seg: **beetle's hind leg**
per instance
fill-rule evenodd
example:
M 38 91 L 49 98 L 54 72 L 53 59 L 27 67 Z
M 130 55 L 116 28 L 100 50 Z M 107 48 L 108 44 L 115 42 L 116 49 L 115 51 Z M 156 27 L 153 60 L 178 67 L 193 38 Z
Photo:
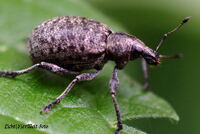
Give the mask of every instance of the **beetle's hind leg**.
M 57 97 L 56 100 L 42 108 L 43 109 L 39 112 L 44 113 L 48 112 L 52 107 L 53 107 L 57 104 L 60 103 L 60 102 L 69 92 L 77 82 L 83 81 L 87 81 L 91 80 L 97 76 L 98 76 L 98 74 L 102 71 L 100 70 L 99 70 L 95 72 L 85 73 L 81 74 L 76 76 L 74 80 L 71 81 L 71 82 L 60 96 Z
M 41 62 L 36 64 L 35 64 L 32 66 L 28 68 L 22 70 L 14 71 L 8 71 L 0 70 L 0 75 L 6 76 L 15 77 L 19 75 L 21 75 L 29 72 L 38 68 L 42 68 L 50 71 L 55 73 L 62 74 L 79 74 L 79 72 L 76 72 L 65 69 L 54 64 L 45 62 Z

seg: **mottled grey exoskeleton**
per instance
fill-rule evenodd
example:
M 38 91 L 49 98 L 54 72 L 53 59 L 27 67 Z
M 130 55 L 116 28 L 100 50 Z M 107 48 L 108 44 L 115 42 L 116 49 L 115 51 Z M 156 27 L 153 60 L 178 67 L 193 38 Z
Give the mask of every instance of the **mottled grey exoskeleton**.
M 179 29 L 182 25 L 188 21 L 190 17 L 185 18 L 176 28 L 169 32 L 164 35 L 155 51 L 144 45 L 144 43 L 134 36 L 129 35 L 125 33 L 114 32 L 106 25 L 94 20 L 82 17 L 72 17 L 67 16 L 63 17 L 57 17 L 46 21 L 41 24 L 34 29 L 31 36 L 30 36 L 28 45 L 29 49 L 30 56 L 34 64 L 34 65 L 26 69 L 12 72 L 4 71 L 0 70 L 0 74 L 14 77 L 18 75 L 26 73 L 37 68 L 43 68 L 59 74 L 75 74 L 77 75 L 74 80 L 70 83 L 63 93 L 54 101 L 43 108 L 40 112 L 48 112 L 54 105 L 59 103 L 67 94 L 70 90 L 77 82 L 91 80 L 99 74 L 103 67 L 105 63 L 109 60 L 115 61 L 116 65 L 113 72 L 110 82 L 110 91 L 113 101 L 116 113 L 118 124 L 117 129 L 114 134 L 119 134 L 122 129 L 122 122 L 120 114 L 119 106 L 116 97 L 116 90 L 119 84 L 117 74 L 118 70 L 124 68 L 128 62 L 137 58 L 142 58 L 142 66 L 144 73 L 145 82 L 144 85 L 146 89 L 148 86 L 148 81 L 147 64 L 154 65 L 159 64 L 160 58 L 165 58 L 178 57 L 176 56 L 168 56 L 160 55 L 156 52 L 167 36 L 172 33 Z M 85 73 L 79 74 L 83 70 L 87 70 L 90 69 L 96 69 L 96 72 Z

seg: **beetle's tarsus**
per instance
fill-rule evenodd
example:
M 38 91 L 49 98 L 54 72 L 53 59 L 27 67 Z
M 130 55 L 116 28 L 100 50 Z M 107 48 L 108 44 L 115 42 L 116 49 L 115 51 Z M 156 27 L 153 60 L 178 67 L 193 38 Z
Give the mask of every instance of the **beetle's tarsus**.
M 120 130 L 116 130 L 115 133 L 116 134 L 120 134 Z
M 118 123 L 118 128 L 115 132 L 115 134 L 120 134 L 120 133 L 123 128 L 123 127 L 122 123 Z
M 182 23 L 186 23 L 187 22 L 193 17 L 191 16 L 184 18 L 182 22 Z
M 42 108 L 42 110 L 40 112 L 41 114 L 46 113 L 48 113 L 52 108 L 53 107 L 51 103 Z
M 51 103 L 42 108 L 43 109 L 39 112 L 42 113 L 48 113 L 56 104 L 60 103 L 61 100 L 60 99 L 56 99 L 58 100 L 54 101 Z
M 46 106 L 40 110 L 40 114 L 47 113 L 49 112 L 49 108 L 50 107 Z
M 150 85 L 149 82 L 145 82 L 143 85 L 144 90 L 149 90 Z

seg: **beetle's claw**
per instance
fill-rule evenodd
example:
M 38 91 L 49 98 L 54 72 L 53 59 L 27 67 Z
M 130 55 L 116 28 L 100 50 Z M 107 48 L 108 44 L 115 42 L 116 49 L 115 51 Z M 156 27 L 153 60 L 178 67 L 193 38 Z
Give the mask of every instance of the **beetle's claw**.
M 54 106 L 59 103 L 60 103 L 61 100 L 60 99 L 56 99 L 56 101 L 54 101 L 51 103 L 42 108 L 43 109 L 39 112 L 42 113 L 48 113 L 52 108 Z
M 120 131 L 118 130 L 116 130 L 114 134 L 120 134 Z
M 144 89 L 147 90 L 148 90 L 150 86 L 148 82 L 145 82 L 143 86 Z
M 48 113 L 52 108 L 55 104 L 55 102 L 53 102 L 49 104 L 42 108 L 43 109 L 39 112 L 42 113 Z
M 184 18 L 182 22 L 182 23 L 186 23 L 187 22 L 193 17 L 191 16 Z
M 41 114 L 46 113 L 48 113 L 51 108 L 51 104 L 50 104 L 46 106 L 41 109 L 40 112 Z

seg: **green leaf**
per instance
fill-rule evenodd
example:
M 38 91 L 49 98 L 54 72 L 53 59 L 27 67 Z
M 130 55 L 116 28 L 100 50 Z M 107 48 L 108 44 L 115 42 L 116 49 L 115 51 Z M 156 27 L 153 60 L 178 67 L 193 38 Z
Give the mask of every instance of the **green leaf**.
M 43 70 L 42 69 L 14 78 L 0 77 L 0 127 L 4 128 L 6 124 L 25 124 L 48 125 L 48 128 L 28 129 L 15 130 L 11 129 L 4 129 L 2 133 L 38 133 L 61 134 L 65 133 L 70 134 L 100 134 L 104 133 L 108 134 L 112 134 L 116 128 L 116 119 L 111 97 L 110 98 L 108 82 L 110 78 L 112 70 L 115 66 L 111 63 L 108 63 L 99 77 L 92 81 L 78 83 L 62 102 L 54 108 L 48 114 L 42 115 L 39 112 L 42 107 L 52 101 L 65 89 L 67 84 L 72 80 L 72 76 L 59 76 Z M 25 47 L 23 41 L 35 26 L 48 18 L 55 16 L 72 15 L 84 16 L 96 19 L 103 22 L 116 29 L 125 31 L 120 25 L 112 21 L 85 2 L 77 0 L 75 1 L 62 0 L 64 1 L 47 0 L 39 1 L 19 0 L 5 1 L 1 1 L 0 10 L 0 70 L 21 70 L 32 65 L 27 53 L 24 53 Z M 118 90 L 118 97 L 121 108 L 122 116 L 123 120 L 134 120 L 140 118 L 168 118 L 174 120 L 178 120 L 178 116 L 170 105 L 165 101 L 151 92 L 143 92 L 140 84 L 136 82 L 123 71 L 120 71 L 119 75 L 120 83 L 120 87 Z M 145 133 L 132 127 L 135 126 L 128 126 L 124 126 L 123 134 L 143 134 Z

